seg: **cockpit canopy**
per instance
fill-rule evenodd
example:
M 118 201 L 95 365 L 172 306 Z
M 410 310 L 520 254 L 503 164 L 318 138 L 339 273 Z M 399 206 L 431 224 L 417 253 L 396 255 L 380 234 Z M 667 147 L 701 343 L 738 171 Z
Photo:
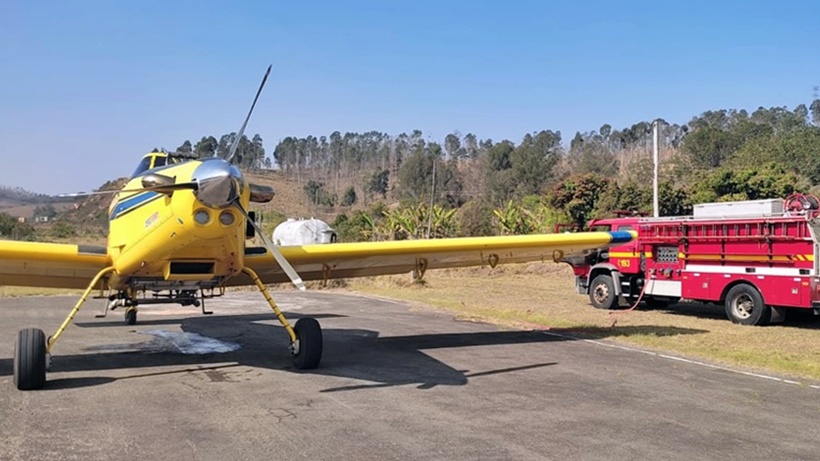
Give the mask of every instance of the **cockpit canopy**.
M 145 155 L 134 172 L 132 178 L 139 176 L 151 169 L 162 167 L 169 165 L 180 163 L 183 161 L 181 158 L 170 155 L 166 152 L 153 151 Z

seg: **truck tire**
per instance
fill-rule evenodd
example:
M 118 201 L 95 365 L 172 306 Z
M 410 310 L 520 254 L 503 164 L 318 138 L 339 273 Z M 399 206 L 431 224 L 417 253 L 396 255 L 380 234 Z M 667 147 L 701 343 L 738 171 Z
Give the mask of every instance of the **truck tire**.
M 618 296 L 616 296 L 613 278 L 610 275 L 600 274 L 593 279 L 589 287 L 589 298 L 592 305 L 599 309 L 615 309 L 618 305 Z
M 761 295 L 756 288 L 748 284 L 742 283 L 731 288 L 726 296 L 725 303 L 725 309 L 727 316 L 732 322 L 737 324 L 762 326 L 770 324 L 772 312 L 770 307 L 765 304 Z

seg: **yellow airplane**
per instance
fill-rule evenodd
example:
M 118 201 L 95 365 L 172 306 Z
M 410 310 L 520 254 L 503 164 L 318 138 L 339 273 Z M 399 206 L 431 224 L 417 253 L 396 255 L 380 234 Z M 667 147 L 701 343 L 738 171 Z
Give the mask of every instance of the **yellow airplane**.
M 315 318 L 302 318 L 292 327 L 273 300 L 265 285 L 290 281 L 304 291 L 303 280 L 322 280 L 414 272 L 419 276 L 431 269 L 537 261 L 559 261 L 567 255 L 633 240 L 633 232 L 611 232 L 458 238 L 276 247 L 258 226 L 247 210 L 251 202 L 268 203 L 275 196 L 271 187 L 250 184 L 231 160 L 270 71 L 269 67 L 238 136 L 226 158 L 197 159 L 153 151 L 144 157 L 128 183 L 115 196 L 109 209 L 109 231 L 107 247 L 51 243 L 0 241 L 0 285 L 8 285 L 86 289 L 55 334 L 46 338 L 42 329 L 30 328 L 18 332 L 13 362 L 14 384 L 20 390 L 41 389 L 45 384 L 50 355 L 56 343 L 94 289 L 109 300 L 105 310 L 124 307 L 126 323 L 134 325 L 139 305 L 166 303 L 200 306 L 205 311 L 204 300 L 223 295 L 228 286 L 256 285 L 289 335 L 292 360 L 296 370 L 317 368 L 322 354 L 322 331 Z M 245 240 L 256 233 L 263 239 L 264 247 L 248 247 Z

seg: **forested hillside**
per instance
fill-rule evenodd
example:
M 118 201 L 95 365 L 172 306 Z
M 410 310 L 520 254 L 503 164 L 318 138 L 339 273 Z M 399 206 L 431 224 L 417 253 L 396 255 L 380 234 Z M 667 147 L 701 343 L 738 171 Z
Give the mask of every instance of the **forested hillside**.
M 399 239 L 452 236 L 551 232 L 556 223 L 574 223 L 581 227 L 589 218 L 612 215 L 614 211 L 652 212 L 652 121 L 643 121 L 621 130 L 605 124 L 596 130 L 576 133 L 567 143 L 561 133 L 547 129 L 523 135 L 520 140 L 491 140 L 475 134 L 452 133 L 435 142 L 418 130 L 397 134 L 370 132 L 283 138 L 271 153 L 289 189 L 287 206 L 277 206 L 277 199 L 261 212 L 268 218 L 267 228 L 284 218 L 316 216 L 332 221 L 344 240 Z M 689 214 L 693 203 L 780 197 L 796 192 L 820 192 L 820 99 L 815 99 L 809 106 L 761 108 L 751 113 L 744 110 L 709 110 L 681 125 L 659 121 L 661 161 L 659 202 L 662 215 Z M 241 139 L 235 160 L 246 171 L 265 171 L 273 167 L 259 134 Z M 204 158 L 225 155 L 236 134 L 232 133 L 220 137 L 204 136 L 196 144 L 186 140 L 176 150 Z M 49 199 L 44 196 L 6 188 L 0 197 L 36 203 Z M 83 214 L 83 223 L 95 222 L 99 209 L 81 206 L 72 214 Z M 0 233 L 11 237 L 12 219 Z M 71 213 L 60 217 L 73 222 Z M 305 216 L 289 216 L 296 210 Z
M 576 133 L 567 143 L 561 133 L 547 129 L 523 135 L 520 140 L 491 140 L 472 133 L 450 133 L 441 141 L 432 141 L 419 130 L 397 134 L 366 132 L 283 138 L 274 148 L 273 159 L 283 173 L 299 186 L 316 211 L 338 216 L 335 223 L 347 240 L 548 231 L 558 222 L 573 222 L 580 225 L 592 217 L 610 215 L 616 210 L 652 212 L 652 121 L 642 121 L 621 130 L 605 124 L 596 130 Z M 692 203 L 782 197 L 795 191 L 812 192 L 820 183 L 820 99 L 815 99 L 809 106 L 761 108 L 751 113 L 744 110 L 708 110 L 682 126 L 659 119 L 661 166 L 659 199 L 662 216 L 690 213 Z M 259 135 L 240 144 L 242 165 L 251 170 L 270 166 Z M 193 146 L 188 140 L 178 149 L 207 157 L 226 151 L 235 133 L 217 139 L 208 135 Z

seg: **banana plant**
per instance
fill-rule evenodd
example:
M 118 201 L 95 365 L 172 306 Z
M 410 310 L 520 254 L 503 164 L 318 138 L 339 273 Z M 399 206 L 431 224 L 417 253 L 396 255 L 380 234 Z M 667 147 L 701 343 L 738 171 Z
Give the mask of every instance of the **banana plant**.
M 498 223 L 501 235 L 519 235 L 532 233 L 536 227 L 536 219 L 532 212 L 510 200 L 505 207 L 493 211 Z

